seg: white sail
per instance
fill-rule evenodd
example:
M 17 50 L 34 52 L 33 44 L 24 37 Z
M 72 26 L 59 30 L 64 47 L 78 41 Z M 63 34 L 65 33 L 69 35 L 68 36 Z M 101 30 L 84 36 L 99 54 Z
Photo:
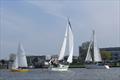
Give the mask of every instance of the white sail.
M 69 41 L 69 55 L 67 61 L 67 62 L 72 63 L 73 55 L 73 51 L 74 41 L 73 37 L 74 39 L 73 34 L 71 27 L 70 21 L 68 19 L 69 28 L 67 29 L 69 29 L 68 33 L 69 37 L 68 35 L 69 39 L 68 37 Z
M 68 27 L 66 27 L 66 30 L 63 43 L 61 48 L 60 53 L 58 60 L 62 60 L 64 57 L 66 47 L 67 37 L 68 31 Z
M 72 63 L 73 55 L 73 45 L 74 47 L 73 39 L 73 35 L 70 22 L 68 19 L 68 25 L 66 29 L 65 35 L 62 47 L 60 53 L 58 60 L 62 60 L 64 58 L 65 50 L 67 46 L 66 47 L 67 41 L 69 41 L 68 43 L 69 49 L 68 47 L 69 51 L 69 55 L 67 61 L 68 63 Z M 53 71 L 67 71 L 69 67 L 69 64 L 67 64 L 59 63 L 59 66 L 56 67 L 54 64 L 51 66 L 50 67 L 52 68 L 49 68 Z M 51 64 L 51 59 L 50 62 Z
M 91 52 L 90 50 L 92 46 L 93 41 L 90 41 L 88 48 L 87 55 L 85 60 L 86 62 L 89 61 L 91 62 L 92 61 Z
M 92 55 L 93 59 L 92 57 L 93 61 L 92 59 L 93 64 L 87 64 L 84 66 L 88 69 L 110 69 L 109 65 L 105 65 L 101 64 L 101 66 L 99 62 L 102 62 L 101 55 L 99 50 L 97 46 L 97 42 L 95 36 L 95 31 L 93 31 L 93 32 L 92 45 L 91 43 L 92 48 L 93 56 Z M 89 53 L 91 51 L 87 52 Z M 87 49 L 89 50 L 89 48 Z M 97 62 L 97 66 L 96 64 Z M 90 45 L 89 44 L 89 46 L 90 46 Z M 87 56 L 88 56 L 88 55 L 87 54 Z M 91 59 L 90 58 L 90 60 L 91 60 Z M 86 59 L 86 61 L 87 61 L 87 60 Z
M 94 55 L 94 62 L 101 62 L 102 61 L 99 49 L 97 47 L 97 42 L 95 36 L 96 38 L 95 33 L 95 31 L 93 31 L 93 47 L 94 51 L 93 49 L 94 53 L 93 51 Z
M 19 42 L 18 50 L 18 54 L 17 52 L 18 58 L 18 66 L 21 67 L 27 67 L 27 62 L 24 49 L 23 48 L 21 44 Z
M 12 65 L 12 69 L 17 69 L 18 67 L 18 61 L 17 54 L 15 58 L 15 59 Z

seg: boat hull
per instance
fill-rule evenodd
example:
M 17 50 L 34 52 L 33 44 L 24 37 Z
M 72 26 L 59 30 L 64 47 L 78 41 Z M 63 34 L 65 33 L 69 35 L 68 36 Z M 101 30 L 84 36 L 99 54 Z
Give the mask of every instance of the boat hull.
M 99 65 L 93 64 L 89 64 L 84 66 L 88 69 L 109 69 L 111 68 L 107 65 Z
M 30 72 L 30 70 L 28 69 L 11 69 L 12 72 Z
M 70 66 L 67 65 L 61 65 L 57 67 L 50 67 L 49 69 L 52 71 L 68 71 L 68 67 Z

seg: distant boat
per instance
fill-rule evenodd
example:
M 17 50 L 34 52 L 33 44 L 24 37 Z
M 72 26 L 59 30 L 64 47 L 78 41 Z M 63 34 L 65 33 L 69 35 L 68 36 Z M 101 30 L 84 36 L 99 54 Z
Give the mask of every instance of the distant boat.
M 87 55 L 85 60 L 86 64 L 85 67 L 89 69 L 108 69 L 111 68 L 107 65 L 102 64 L 102 61 L 100 52 L 98 48 L 97 47 L 97 42 L 95 36 L 95 32 L 93 29 L 93 38 L 90 42 L 88 48 Z
M 69 64 L 72 63 L 73 55 L 73 54 L 74 41 L 72 40 L 74 40 L 73 33 L 71 27 L 71 25 L 69 19 L 68 20 L 68 27 L 67 25 L 66 30 L 63 43 L 61 48 L 59 56 L 57 60 L 55 59 L 56 60 L 52 59 L 54 60 L 50 60 L 50 70 L 55 71 L 67 71 L 69 67 Z M 65 64 L 63 60 L 66 48 L 67 41 L 70 41 L 68 42 L 69 44 L 69 55 L 66 62 L 65 61 Z M 54 61 L 54 62 L 53 63 L 53 61 Z
M 12 67 L 11 71 L 16 72 L 26 72 L 30 71 L 26 68 L 28 68 L 28 66 L 26 58 L 25 52 L 21 44 L 19 43 L 18 47 L 18 51 L 17 52 L 16 57 L 12 65 Z

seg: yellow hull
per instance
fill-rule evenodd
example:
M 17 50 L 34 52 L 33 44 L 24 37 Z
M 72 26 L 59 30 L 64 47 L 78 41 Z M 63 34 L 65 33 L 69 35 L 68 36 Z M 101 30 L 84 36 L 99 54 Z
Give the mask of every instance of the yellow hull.
M 10 71 L 15 72 L 30 72 L 30 70 L 28 69 L 13 69 Z

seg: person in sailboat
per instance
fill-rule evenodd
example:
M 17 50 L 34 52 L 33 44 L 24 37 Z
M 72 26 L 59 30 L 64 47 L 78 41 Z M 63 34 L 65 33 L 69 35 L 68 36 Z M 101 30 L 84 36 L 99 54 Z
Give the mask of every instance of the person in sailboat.
M 49 62 L 49 64 L 55 67 L 58 67 L 59 66 L 58 62 L 59 64 L 58 59 L 54 58 L 52 58 Z

